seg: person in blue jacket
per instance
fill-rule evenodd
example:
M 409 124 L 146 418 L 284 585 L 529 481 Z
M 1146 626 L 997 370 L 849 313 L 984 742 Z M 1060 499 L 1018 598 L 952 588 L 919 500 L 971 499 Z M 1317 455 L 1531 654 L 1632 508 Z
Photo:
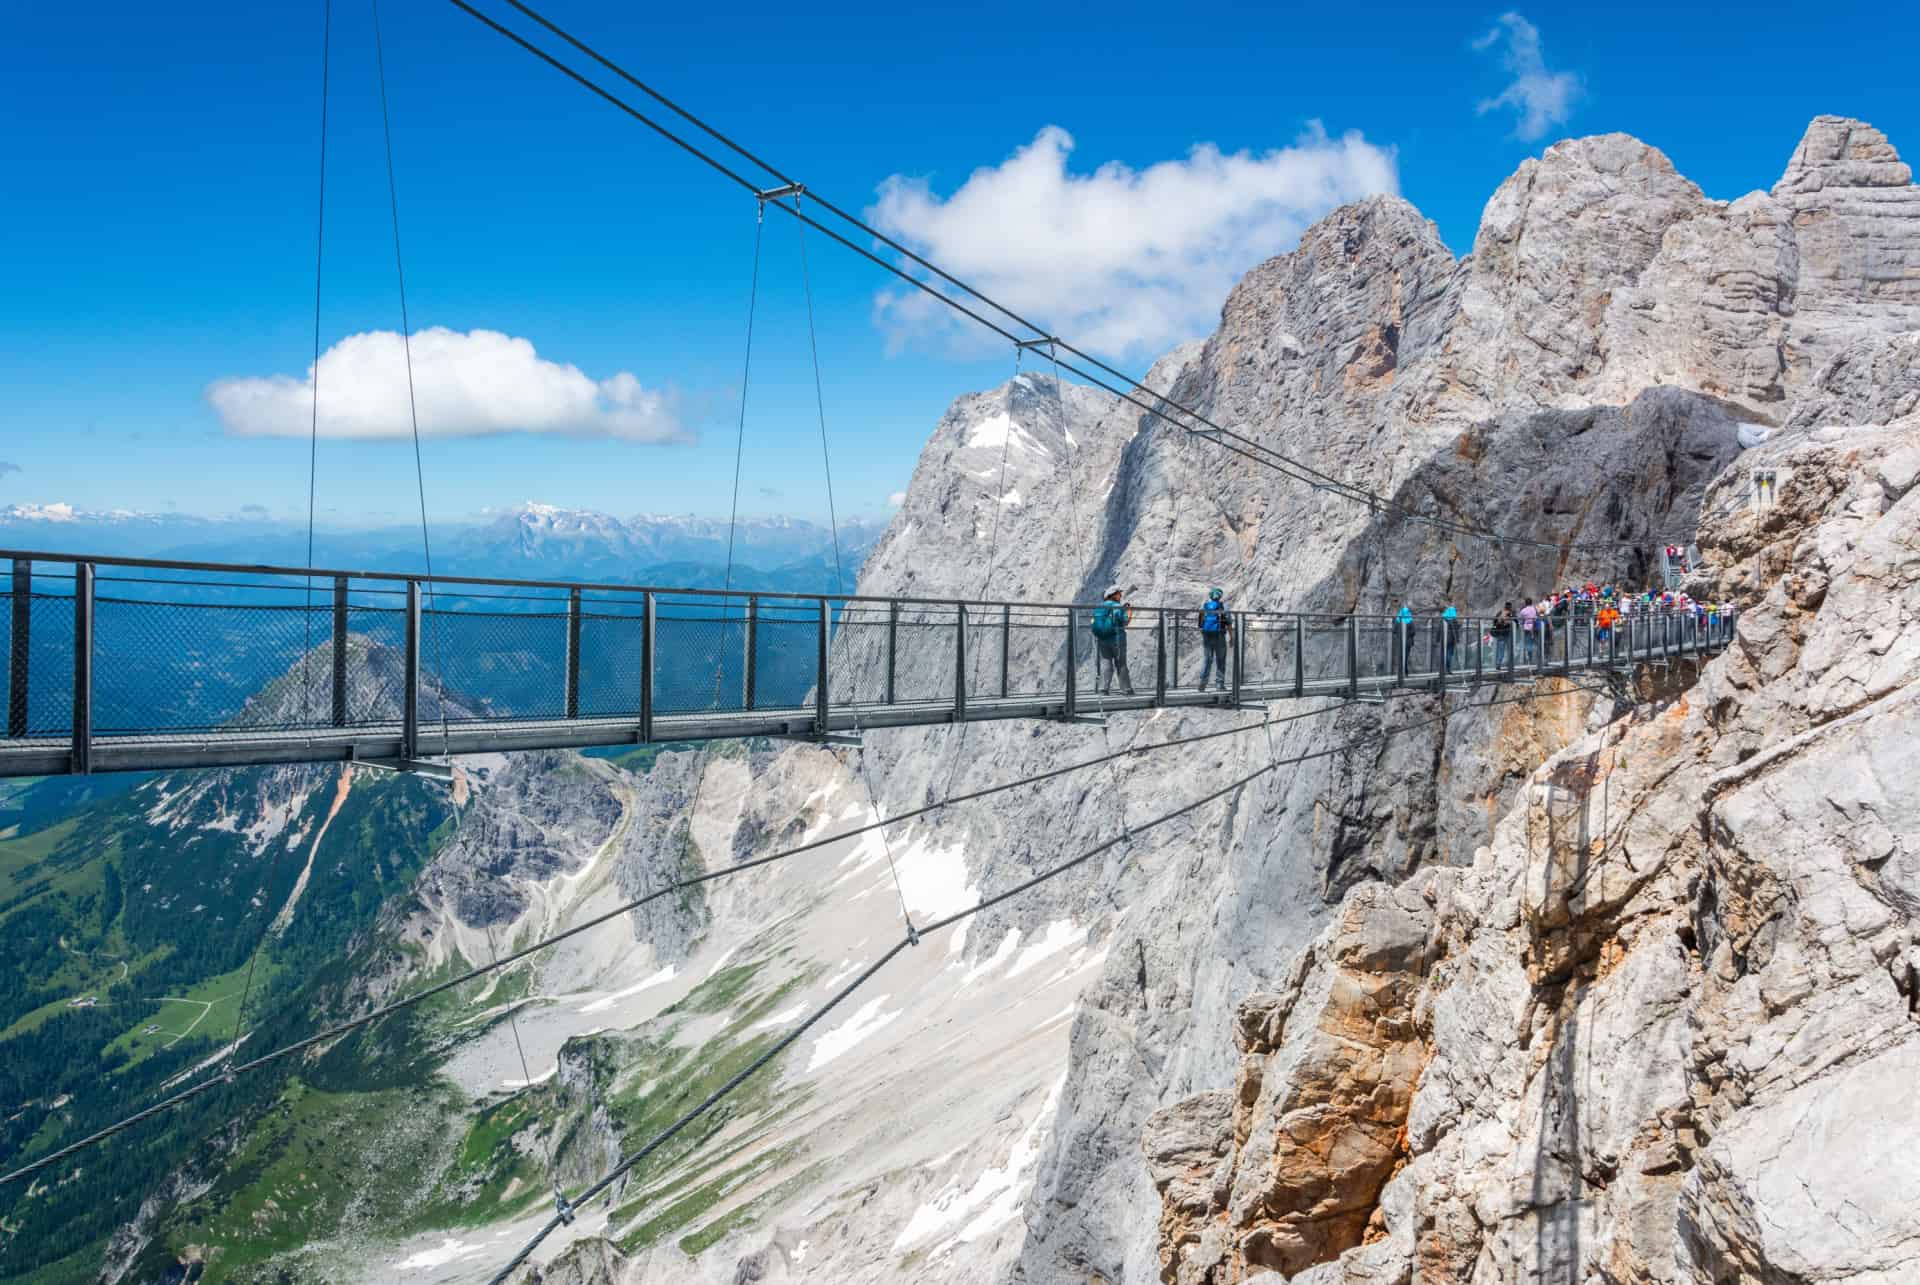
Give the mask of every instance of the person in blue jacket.
M 1414 633 L 1414 615 L 1409 604 L 1403 602 L 1396 618 L 1396 626 L 1399 636 L 1399 643 L 1402 675 L 1411 671 L 1411 655 Z
M 1207 601 L 1199 611 L 1197 622 L 1203 644 L 1203 665 L 1199 679 L 1199 689 L 1205 690 L 1210 675 L 1217 675 L 1218 690 L 1226 691 L 1228 671 L 1227 649 L 1232 629 L 1232 619 L 1221 588 L 1211 588 Z

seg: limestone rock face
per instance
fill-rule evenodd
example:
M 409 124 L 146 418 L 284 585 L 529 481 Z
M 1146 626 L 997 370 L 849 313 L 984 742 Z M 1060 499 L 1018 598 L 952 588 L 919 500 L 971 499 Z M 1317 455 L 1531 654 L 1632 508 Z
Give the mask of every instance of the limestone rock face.
M 1314 947 L 1303 953 L 1277 991 L 1252 995 L 1240 1007 L 1235 1035 L 1243 1066 L 1237 1098 L 1211 1093 L 1168 1106 L 1148 1120 L 1144 1137 L 1149 1166 L 1164 1202 L 1162 1279 L 1172 1285 L 1202 1285 L 1242 1279 L 1250 1266 L 1292 1273 L 1362 1242 L 1385 1182 L 1404 1160 L 1406 1115 L 1426 1050 L 1406 1012 L 1421 978 L 1432 918 L 1429 900 L 1445 878 L 1393 888 L 1374 882 L 1354 890 Z
M 1397 968 L 1372 1030 L 1399 1031 L 1428 1058 L 1403 1114 L 1405 1165 L 1355 1213 L 1372 1220 L 1368 1244 L 1291 1242 L 1296 1283 L 1600 1280 L 1720 1285 L 1909 1280 L 1920 1277 L 1920 1167 L 1914 1163 L 1915 1124 L 1903 1091 L 1920 1063 L 1920 809 L 1906 745 L 1920 729 L 1920 650 L 1900 638 L 1920 612 L 1920 423 L 1786 433 L 1744 458 L 1716 488 L 1739 491 L 1750 468 L 1787 478 L 1777 506 L 1724 510 L 1701 533 L 1719 583 L 1755 595 L 1735 647 L 1678 690 L 1640 706 L 1546 760 L 1469 869 L 1438 883 L 1358 888 L 1294 968 L 1308 977 L 1389 894 L 1407 911 L 1400 941 L 1426 940 L 1420 964 Z M 1248 1058 L 1238 1079 L 1241 1100 L 1280 1101 L 1303 1095 L 1337 1118 L 1305 1130 L 1285 1115 L 1248 1115 L 1211 1181 L 1235 1197 L 1188 1218 L 1163 1249 L 1176 1268 L 1203 1261 L 1207 1271 L 1166 1280 L 1230 1281 L 1249 1216 L 1277 1230 L 1305 1222 L 1366 1147 L 1325 1147 L 1308 1183 L 1271 1161 L 1305 1140 L 1379 1130 L 1381 1101 L 1323 1092 L 1325 1065 L 1293 1055 L 1295 1007 L 1279 1043 Z M 1240 1031 L 1269 1029 L 1277 1006 L 1261 995 L 1242 1003 Z
M 1789 211 L 1802 265 L 1794 302 L 1797 317 L 1793 361 L 1809 372 L 1862 328 L 1896 331 L 1920 329 L 1920 190 L 1914 186 L 1912 172 L 1883 133 L 1861 121 L 1825 115 L 1813 120 L 1771 195 Z

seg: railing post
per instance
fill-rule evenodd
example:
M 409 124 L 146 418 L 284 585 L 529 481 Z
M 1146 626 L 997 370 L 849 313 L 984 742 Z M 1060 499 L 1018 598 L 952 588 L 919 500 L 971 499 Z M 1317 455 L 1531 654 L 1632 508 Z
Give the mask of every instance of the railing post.
M 1305 636 L 1303 616 L 1296 616 L 1294 620 L 1293 685 L 1293 693 L 1296 698 L 1304 696 L 1304 648 Z
M 1164 705 L 1168 688 L 1167 651 L 1167 639 L 1168 633 L 1166 612 L 1163 607 L 1156 612 L 1156 661 L 1155 704 Z
M 1241 704 L 1244 669 L 1244 647 L 1246 630 L 1249 618 L 1246 613 L 1235 613 L 1231 666 L 1232 670 L 1231 693 L 1232 704 L 1237 707 Z
M 569 590 L 565 647 L 564 717 L 570 720 L 579 717 L 580 642 L 582 632 L 581 591 L 577 586 Z
M 966 721 L 966 631 L 968 618 L 966 604 L 962 602 L 956 604 L 955 697 L 954 722 Z
M 404 649 L 403 705 L 401 756 L 404 761 L 418 758 L 418 706 L 422 617 L 420 583 L 415 580 L 407 580 Z
M 1484 679 L 1485 644 L 1476 638 L 1474 645 L 1475 658 L 1474 679 L 1474 684 L 1477 688 Z M 1482 631 L 1482 638 L 1490 637 L 1491 630 L 1484 630 L 1485 621 L 1476 621 L 1474 628 Z
M 30 628 L 32 605 L 32 563 L 25 559 L 15 559 L 12 564 L 10 626 L 10 656 L 7 736 L 14 738 L 26 737 L 29 725 L 28 721 L 30 645 Z
M 885 691 L 885 703 L 890 706 L 896 702 L 896 676 L 897 640 L 899 617 L 899 602 L 891 601 L 888 606 L 888 619 L 886 640 Z
M 743 699 L 743 708 L 750 711 L 756 707 L 756 665 L 758 602 L 757 595 L 748 595 L 746 606 L 744 654 Z
M 74 672 L 72 716 L 71 773 L 83 775 L 90 773 L 92 718 L 91 701 L 93 685 L 94 613 L 95 569 L 90 562 L 75 565 Z
M 1011 604 L 1003 604 L 1001 624 L 1000 677 L 999 691 L 1002 698 L 1009 696 L 1010 679 Z
M 639 742 L 650 743 L 653 739 L 654 699 L 655 688 L 654 671 L 656 608 L 655 596 L 651 591 L 643 592 L 641 652 L 641 677 Z
M 331 674 L 332 678 L 331 725 L 337 728 L 346 726 L 348 715 L 347 686 L 349 603 L 349 579 L 344 576 L 335 576 L 333 587 L 331 638 Z
M 1177 617 L 1173 628 L 1172 657 L 1169 677 L 1171 685 L 1176 688 L 1179 686 L 1180 660 L 1180 648 L 1181 630 Z
M 1391 669 L 1396 687 L 1404 686 L 1407 678 L 1408 656 L 1412 643 L 1410 626 L 1396 617 L 1391 625 L 1392 648 Z
M 831 617 L 829 601 L 823 596 L 819 601 L 819 616 L 817 645 L 816 733 L 824 740 L 829 731 L 828 716 L 829 701 L 828 674 L 829 641 Z
M 1076 610 L 1069 606 L 1066 610 L 1067 627 L 1066 634 L 1066 668 L 1065 713 L 1067 718 L 1072 719 L 1077 715 L 1077 650 L 1075 620 Z
M 1347 662 L 1348 695 L 1350 699 L 1356 699 L 1358 695 L 1358 672 L 1359 668 L 1358 655 L 1359 651 L 1357 618 L 1350 614 L 1347 619 L 1347 636 L 1346 640 Z
M 1597 620 L 1597 611 L 1588 615 L 1586 626 L 1587 643 L 1585 669 L 1592 670 L 1594 662 L 1594 639 L 1593 635 Z

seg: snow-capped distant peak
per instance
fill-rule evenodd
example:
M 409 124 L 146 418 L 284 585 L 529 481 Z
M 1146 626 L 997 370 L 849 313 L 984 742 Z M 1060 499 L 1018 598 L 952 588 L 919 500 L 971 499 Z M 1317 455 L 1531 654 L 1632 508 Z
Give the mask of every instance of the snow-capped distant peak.
M 76 511 L 72 505 L 64 502 L 47 504 L 12 504 L 0 510 L 0 517 L 11 519 L 32 521 L 69 522 L 76 520 Z

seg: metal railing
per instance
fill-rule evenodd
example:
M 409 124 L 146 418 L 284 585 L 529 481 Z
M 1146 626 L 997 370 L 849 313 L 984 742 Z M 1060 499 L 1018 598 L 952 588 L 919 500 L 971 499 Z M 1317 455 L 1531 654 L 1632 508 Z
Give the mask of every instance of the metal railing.
M 1585 612 L 1530 633 L 1477 616 L 1404 622 L 1381 616 L 1236 611 L 1218 633 L 1203 632 L 1196 607 L 1137 607 L 1119 639 L 1093 635 L 1095 606 L 725 591 L 586 583 L 407 575 L 0 551 L 11 563 L 0 776 L 348 759 L 407 764 L 429 755 L 741 736 L 833 737 L 870 727 L 1008 718 L 1089 719 L 1110 710 L 1316 697 L 1371 698 L 1396 689 L 1443 689 L 1702 656 L 1726 644 L 1736 620 L 1716 613 L 1635 612 L 1608 632 Z

